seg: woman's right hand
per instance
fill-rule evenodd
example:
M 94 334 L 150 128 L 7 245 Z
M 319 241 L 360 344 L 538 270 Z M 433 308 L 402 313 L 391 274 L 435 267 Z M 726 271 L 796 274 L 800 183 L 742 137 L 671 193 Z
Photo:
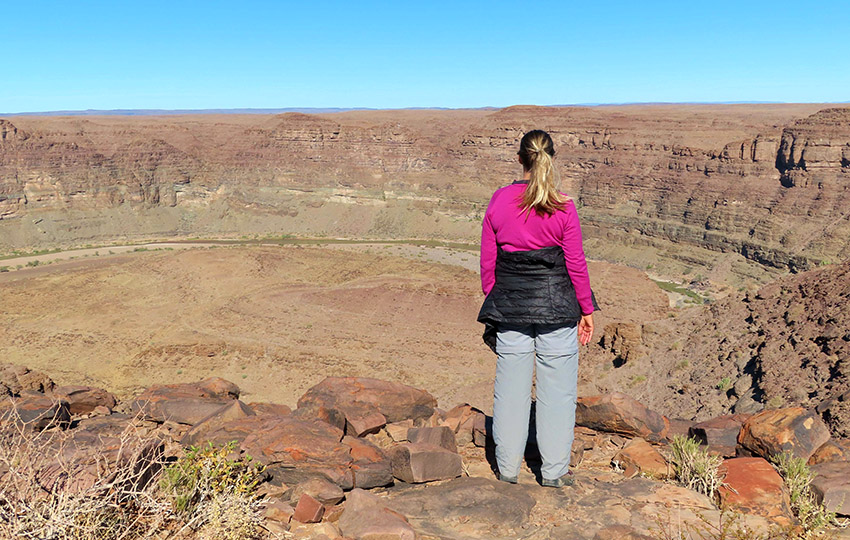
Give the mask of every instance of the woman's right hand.
M 578 325 L 578 333 L 579 343 L 582 345 L 587 345 L 590 341 L 592 337 L 594 329 L 594 326 L 592 314 L 587 315 L 582 315 Z

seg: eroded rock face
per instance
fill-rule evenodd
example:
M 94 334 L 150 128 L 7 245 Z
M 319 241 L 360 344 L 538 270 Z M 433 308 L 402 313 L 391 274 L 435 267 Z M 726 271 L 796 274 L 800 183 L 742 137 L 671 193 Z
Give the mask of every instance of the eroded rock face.
M 296 413 L 300 416 L 311 416 L 320 418 L 350 434 L 359 435 L 370 432 L 375 428 L 379 429 L 387 422 L 399 422 L 407 419 L 420 420 L 430 417 L 436 408 L 436 400 L 427 392 L 400 383 L 360 377 L 330 377 L 310 389 L 299 399 Z M 377 415 L 383 417 L 383 424 Z
M 26 391 L 40 392 L 43 393 L 51 391 L 55 386 L 54 382 L 46 375 L 23 366 L 11 364 L 0 364 L 0 396 L 4 395 L 9 396 L 17 396 Z

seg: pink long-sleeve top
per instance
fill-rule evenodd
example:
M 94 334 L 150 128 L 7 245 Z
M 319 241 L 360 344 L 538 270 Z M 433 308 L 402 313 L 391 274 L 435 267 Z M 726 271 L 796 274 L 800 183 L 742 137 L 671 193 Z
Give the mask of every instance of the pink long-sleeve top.
M 483 219 L 480 258 L 480 270 L 483 293 L 489 294 L 496 282 L 495 271 L 498 247 L 508 251 L 525 251 L 560 245 L 564 253 L 566 267 L 575 290 L 578 302 L 584 315 L 594 312 L 591 296 L 591 291 L 585 255 L 583 250 L 580 224 L 574 203 L 570 200 L 565 204 L 563 209 L 550 216 L 532 211 L 526 214 L 521 207 L 521 199 L 528 182 L 515 182 L 496 191 L 491 198 Z

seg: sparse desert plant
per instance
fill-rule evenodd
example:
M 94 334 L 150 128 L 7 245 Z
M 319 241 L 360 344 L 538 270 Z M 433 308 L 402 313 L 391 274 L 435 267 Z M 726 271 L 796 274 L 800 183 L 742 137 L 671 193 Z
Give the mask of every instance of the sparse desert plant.
M 200 506 L 198 514 L 204 516 L 204 523 L 200 530 L 199 535 L 202 540 L 252 540 L 258 537 L 258 526 L 261 521 L 259 503 L 253 496 L 232 492 L 216 493 Z
M 677 479 L 685 486 L 715 499 L 718 489 L 722 484 L 723 478 L 719 471 L 722 460 L 720 456 L 711 454 L 696 439 L 676 435 L 673 439 L 671 446 L 673 464 Z
M 731 387 L 732 382 L 730 377 L 724 377 L 717 383 L 716 388 L 721 391 L 724 391 Z
M 790 452 L 784 452 L 773 456 L 771 460 L 773 464 L 783 478 L 789 491 L 791 508 L 804 532 L 799 537 L 805 539 L 825 537 L 828 533 L 828 528 L 832 526 L 848 527 L 848 520 L 838 520 L 835 512 L 830 512 L 821 504 L 817 502 L 814 493 L 810 490 L 810 485 L 815 476 L 803 458 L 794 457 Z

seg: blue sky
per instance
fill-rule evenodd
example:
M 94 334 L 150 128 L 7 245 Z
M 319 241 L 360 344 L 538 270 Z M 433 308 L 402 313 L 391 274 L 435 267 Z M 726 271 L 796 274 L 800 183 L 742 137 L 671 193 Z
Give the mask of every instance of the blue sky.
M 590 103 L 765 101 L 800 102 L 850 101 L 850 47 L 846 1 L 794 2 L 739 1 L 481 2 L 259 2 L 118 1 L 102 2 L 32 1 L 2 3 L 3 52 L 0 58 L 0 112 L 133 108 L 191 109 L 210 108 L 357 107 L 464 107 Z

